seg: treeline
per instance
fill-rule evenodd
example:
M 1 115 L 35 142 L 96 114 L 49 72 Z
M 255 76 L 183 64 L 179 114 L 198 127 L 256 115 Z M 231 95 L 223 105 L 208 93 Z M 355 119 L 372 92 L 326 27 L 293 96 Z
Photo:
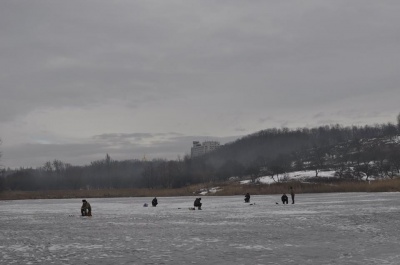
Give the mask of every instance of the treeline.
M 390 123 L 380 125 L 357 127 L 343 127 L 339 125 L 325 126 L 310 129 L 306 128 L 296 129 L 268 129 L 246 136 L 226 145 L 221 146 L 218 150 L 200 157 L 194 158 L 186 157 L 176 160 L 155 159 L 150 161 L 142 160 L 127 160 L 121 161 L 113 160 L 107 153 L 104 159 L 92 162 L 89 166 L 75 166 L 56 160 L 47 162 L 40 168 L 23 168 L 16 170 L 6 170 L 0 180 L 0 190 L 47 190 L 70 189 L 139 188 L 177 188 L 192 184 L 226 180 L 232 177 L 248 177 L 254 179 L 260 176 L 268 175 L 272 177 L 287 172 L 303 170 L 313 170 L 316 178 L 321 170 L 336 170 L 338 178 L 349 179 L 358 179 L 372 177 L 393 178 L 400 173 L 400 145 L 399 141 L 400 127 L 400 121 L 397 126 Z
M 202 182 L 207 179 L 202 175 L 203 167 L 198 168 L 189 157 L 176 161 L 171 160 L 155 159 L 150 161 L 142 160 L 128 160 L 120 161 L 114 160 L 107 154 L 105 159 L 95 161 L 86 166 L 74 166 L 57 160 L 46 162 L 41 168 L 21 168 L 17 170 L 6 170 L 4 176 L 0 178 L 0 190 L 22 190 L 22 191 L 35 190 L 85 189 L 132 188 L 177 188 L 196 183 Z

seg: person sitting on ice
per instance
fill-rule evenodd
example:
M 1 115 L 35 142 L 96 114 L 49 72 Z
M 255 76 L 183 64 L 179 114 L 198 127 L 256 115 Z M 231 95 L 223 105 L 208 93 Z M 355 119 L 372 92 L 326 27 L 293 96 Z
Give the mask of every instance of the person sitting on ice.
M 201 210 L 202 203 L 200 202 L 201 200 L 201 198 L 196 198 L 194 202 L 194 206 L 199 208 L 197 209 L 200 210 Z
M 91 205 L 84 199 L 83 198 L 82 203 L 83 203 L 81 207 L 81 212 L 82 216 L 92 216 L 91 211 Z
M 155 207 L 157 206 L 158 202 L 156 196 L 152 201 L 152 206 Z
M 250 194 L 248 193 L 246 193 L 244 201 L 246 202 L 244 203 L 249 203 L 250 201 Z
M 288 204 L 288 198 L 286 194 L 284 193 L 281 198 L 283 204 Z

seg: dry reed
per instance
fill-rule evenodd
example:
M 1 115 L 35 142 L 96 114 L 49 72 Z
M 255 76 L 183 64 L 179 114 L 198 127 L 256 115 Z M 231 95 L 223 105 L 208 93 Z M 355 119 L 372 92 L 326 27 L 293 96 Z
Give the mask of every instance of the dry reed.
M 397 179 L 372 181 L 368 182 L 362 181 L 319 183 L 313 183 L 291 182 L 268 184 L 241 184 L 229 182 L 211 183 L 194 185 L 177 189 L 102 189 L 80 190 L 61 190 L 39 191 L 6 191 L 0 192 L 0 200 L 42 199 L 88 198 L 126 197 L 154 197 L 183 196 L 191 196 L 198 195 L 200 190 L 209 189 L 212 187 L 220 187 L 219 191 L 215 193 L 208 193 L 207 196 L 222 196 L 243 195 L 248 192 L 253 195 L 260 195 L 289 193 L 289 187 L 293 187 L 296 193 L 320 193 L 343 192 L 400 192 L 400 178 Z

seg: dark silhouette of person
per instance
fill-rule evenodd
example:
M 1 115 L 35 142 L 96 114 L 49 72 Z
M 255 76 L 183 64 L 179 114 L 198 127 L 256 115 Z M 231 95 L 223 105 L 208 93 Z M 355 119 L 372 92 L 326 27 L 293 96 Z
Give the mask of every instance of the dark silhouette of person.
M 82 201 L 81 212 L 82 216 L 92 216 L 91 211 L 91 206 L 84 198 Z
M 292 204 L 296 203 L 295 202 L 295 193 L 293 187 L 290 187 L 290 193 L 292 201 Z
M 286 194 L 284 193 L 281 198 L 283 204 L 288 204 L 288 198 Z
M 155 207 L 157 206 L 158 202 L 156 196 L 152 201 L 152 206 Z
M 201 198 L 196 198 L 194 202 L 194 207 L 198 207 L 198 210 L 201 210 L 202 203 L 200 202 L 201 200 Z
M 250 194 L 248 193 L 246 193 L 244 201 L 246 202 L 244 203 L 249 203 L 250 201 Z

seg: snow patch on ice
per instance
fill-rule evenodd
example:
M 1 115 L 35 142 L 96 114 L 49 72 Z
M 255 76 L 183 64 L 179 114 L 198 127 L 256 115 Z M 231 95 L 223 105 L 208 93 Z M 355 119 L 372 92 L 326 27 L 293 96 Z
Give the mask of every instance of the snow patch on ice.
M 84 244 L 74 243 L 72 244 L 65 244 L 67 245 L 55 244 L 53 245 L 48 248 L 49 251 L 56 251 L 70 249 L 85 249 L 89 250 L 103 248 L 103 245 L 96 245 Z
M 297 210 L 289 210 L 285 211 L 280 211 L 270 212 L 274 214 L 289 215 L 293 215 L 310 214 L 317 214 L 320 212 L 314 211 L 309 211 L 303 210 L 305 211 Z
M 26 252 L 31 250 L 32 249 L 28 246 L 18 245 L 12 245 L 8 247 L 10 248 L 8 249 L 12 249 L 13 251 L 22 252 Z
M 238 249 L 255 250 L 268 250 L 272 251 L 273 249 L 269 247 L 267 247 L 260 245 L 251 245 L 235 244 L 231 244 L 229 245 Z

